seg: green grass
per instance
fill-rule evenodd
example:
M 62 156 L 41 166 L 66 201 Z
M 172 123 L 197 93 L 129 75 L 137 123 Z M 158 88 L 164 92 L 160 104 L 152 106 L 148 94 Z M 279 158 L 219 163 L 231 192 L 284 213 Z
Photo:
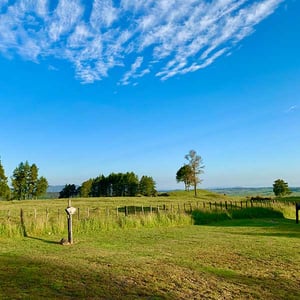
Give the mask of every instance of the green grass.
M 217 202 L 225 199 L 209 192 L 202 191 L 197 199 L 183 192 L 177 192 L 168 197 L 155 197 L 79 199 L 72 199 L 72 205 L 80 209 L 80 217 L 73 215 L 74 245 L 64 246 L 59 245 L 60 239 L 67 236 L 66 229 L 66 215 L 63 210 L 67 205 L 67 200 L 26 201 L 0 202 L 0 299 L 195 299 L 300 299 L 300 229 L 299 224 L 295 224 L 295 213 L 294 206 L 279 202 L 273 207 L 258 207 L 228 211 L 218 209 L 209 211 L 207 204 L 205 209 L 194 212 L 192 216 L 183 212 L 184 203 L 191 203 L 193 208 L 202 207 L 202 202 Z M 24 209 L 24 221 L 28 237 L 22 237 L 24 228 L 20 225 L 20 208 Z M 134 208 L 129 216 L 125 217 L 122 209 L 125 205 Z M 143 204 L 144 214 L 136 209 Z M 195 226 L 191 224 L 203 224 L 203 219 L 208 225 Z M 160 208 L 160 213 L 156 214 L 157 204 Z M 162 204 L 166 204 L 166 211 L 162 210 Z M 236 200 L 224 196 L 227 201 Z
M 148 228 L 144 227 L 122 230 L 74 235 L 75 244 L 71 246 L 62 246 L 57 243 L 62 236 L 34 236 L 26 238 L 0 238 L 0 281 L 0 299 L 7 299 L 139 299 L 299 299 L 300 258 L 299 254 L 300 240 L 299 227 L 292 221 L 283 219 L 269 220 L 260 219 L 227 221 L 214 226 L 194 226 L 190 225 L 171 227 Z

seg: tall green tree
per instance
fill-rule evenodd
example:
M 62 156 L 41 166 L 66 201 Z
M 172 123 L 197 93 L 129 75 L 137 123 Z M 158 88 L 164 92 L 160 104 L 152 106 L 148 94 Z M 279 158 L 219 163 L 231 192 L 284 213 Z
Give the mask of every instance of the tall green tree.
M 65 186 L 59 194 L 59 198 L 68 198 L 72 197 L 77 196 L 78 192 L 78 191 L 75 184 L 66 184 Z
M 194 194 L 196 198 L 197 196 L 197 184 L 202 182 L 202 180 L 200 178 L 200 174 L 204 173 L 203 169 L 204 167 L 202 157 L 198 155 L 197 154 L 195 150 L 190 150 L 188 154 L 184 156 L 186 157 L 184 158 L 188 161 L 188 165 L 191 169 L 191 177 L 190 179 L 194 189 Z
M 13 197 L 20 200 L 23 199 L 31 199 L 36 198 L 40 196 L 46 192 L 48 185 L 46 178 L 42 177 L 38 178 L 38 167 L 34 164 L 30 165 L 27 160 L 25 163 L 21 162 L 15 169 L 11 178 L 13 189 Z
M 19 200 L 26 199 L 28 198 L 29 182 L 30 167 L 28 162 L 26 161 L 25 163 L 21 162 L 15 169 L 13 172 L 13 175 L 11 179 L 13 190 L 13 196 L 14 198 Z
M 33 198 L 34 197 L 36 198 L 45 194 L 47 190 L 48 186 L 48 182 L 46 178 L 42 176 L 43 177 L 38 178 L 36 185 L 36 187 L 34 191 L 35 191 L 35 194 L 33 194 Z
M 5 175 L 4 167 L 3 166 L 0 159 L 0 199 L 4 199 L 8 200 L 10 197 L 10 188 L 9 188 L 7 179 L 8 179 Z
M 288 183 L 281 179 L 278 179 L 274 181 L 273 187 L 273 191 L 275 195 L 280 197 L 291 194 L 291 191 L 288 186 Z
M 184 165 L 178 170 L 176 174 L 176 178 L 177 182 L 183 182 L 185 186 L 185 190 L 188 191 L 189 191 L 192 181 L 192 175 L 193 173 L 191 167 L 188 165 Z
M 142 176 L 139 183 L 139 191 L 141 195 L 148 196 L 155 196 L 157 192 L 155 188 L 155 182 L 152 177 L 148 176 Z
M 91 195 L 91 191 L 94 179 L 90 179 L 82 183 L 82 185 L 80 187 L 80 196 L 83 197 L 89 197 Z

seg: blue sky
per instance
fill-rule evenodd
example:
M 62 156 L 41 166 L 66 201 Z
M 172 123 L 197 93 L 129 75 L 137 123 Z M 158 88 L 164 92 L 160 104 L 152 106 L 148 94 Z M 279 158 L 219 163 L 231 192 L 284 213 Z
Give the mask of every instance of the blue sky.
M 285 179 L 292 186 L 300 186 L 300 58 L 300 1 L 261 0 L 257 1 L 235 0 L 200 1 L 192 0 L 143 1 L 139 0 L 96 0 L 92 1 L 68 0 L 51 1 L 43 0 L 0 0 L 0 150 L 1 160 L 8 177 L 22 160 L 37 164 L 41 175 L 45 176 L 51 185 L 71 183 L 81 184 L 84 180 L 103 174 L 132 171 L 139 175 L 148 175 L 154 178 L 158 189 L 184 188 L 174 180 L 176 172 L 185 162 L 184 156 L 192 149 L 202 156 L 205 166 L 202 187 L 269 186 L 278 178 Z

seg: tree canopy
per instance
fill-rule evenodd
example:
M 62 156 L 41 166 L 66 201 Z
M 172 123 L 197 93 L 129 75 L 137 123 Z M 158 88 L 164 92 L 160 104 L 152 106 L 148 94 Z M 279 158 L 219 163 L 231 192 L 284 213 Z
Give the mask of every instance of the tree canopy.
M 8 179 L 5 175 L 4 167 L 3 167 L 0 159 L 0 199 L 4 199 L 8 200 L 10 197 L 10 189 L 8 185 Z
M 30 165 L 27 160 L 25 163 L 21 162 L 18 167 L 16 167 L 11 178 L 12 185 L 13 189 L 13 198 L 20 200 L 23 199 L 33 199 L 38 197 L 44 194 L 48 187 L 48 183 L 46 178 L 42 177 L 38 177 L 38 167 L 34 164 Z
M 278 179 L 274 181 L 273 187 L 273 191 L 275 195 L 280 197 L 291 194 L 291 191 L 288 186 L 288 183 L 281 179 Z
M 185 158 L 188 162 L 188 166 L 189 166 L 191 170 L 190 177 L 190 181 L 194 188 L 194 192 L 195 198 L 197 195 L 197 184 L 202 182 L 202 181 L 199 176 L 200 176 L 200 174 L 204 173 L 203 169 L 204 167 L 202 157 L 198 155 L 197 154 L 195 150 L 190 150 L 188 154 L 184 156 L 186 157 Z
M 79 189 L 79 193 L 81 197 L 101 197 L 132 196 L 136 196 L 140 194 L 147 196 L 156 194 L 155 183 L 152 177 L 142 176 L 140 181 L 136 174 L 132 172 L 128 172 L 126 173 L 112 173 L 107 176 L 101 175 L 93 179 L 92 178 L 82 183 Z
M 189 191 L 190 187 L 192 183 L 192 170 L 190 166 L 191 165 L 184 165 L 178 170 L 176 174 L 176 178 L 177 182 L 184 182 L 185 186 L 185 190 L 188 191 Z

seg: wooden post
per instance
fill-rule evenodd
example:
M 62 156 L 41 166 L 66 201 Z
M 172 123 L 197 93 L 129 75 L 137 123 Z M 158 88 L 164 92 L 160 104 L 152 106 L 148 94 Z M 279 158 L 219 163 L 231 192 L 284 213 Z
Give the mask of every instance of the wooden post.
M 79 221 L 80 218 L 80 208 L 77 209 L 77 215 Z
M 70 214 L 69 213 L 67 217 L 68 219 L 68 242 L 71 244 L 73 244 L 73 240 L 72 225 L 72 215 Z
M 70 212 L 70 208 L 72 208 L 71 203 L 71 199 L 68 199 L 68 206 L 66 210 L 67 215 L 68 227 L 68 242 L 69 244 L 73 244 L 73 240 L 72 223 L 72 215 L 75 211 L 74 212 Z
M 227 202 L 226 200 L 225 202 L 225 209 L 227 210 L 228 209 Z
M 296 222 L 298 225 L 299 221 L 299 217 L 300 203 L 296 203 L 295 207 L 296 205 Z

